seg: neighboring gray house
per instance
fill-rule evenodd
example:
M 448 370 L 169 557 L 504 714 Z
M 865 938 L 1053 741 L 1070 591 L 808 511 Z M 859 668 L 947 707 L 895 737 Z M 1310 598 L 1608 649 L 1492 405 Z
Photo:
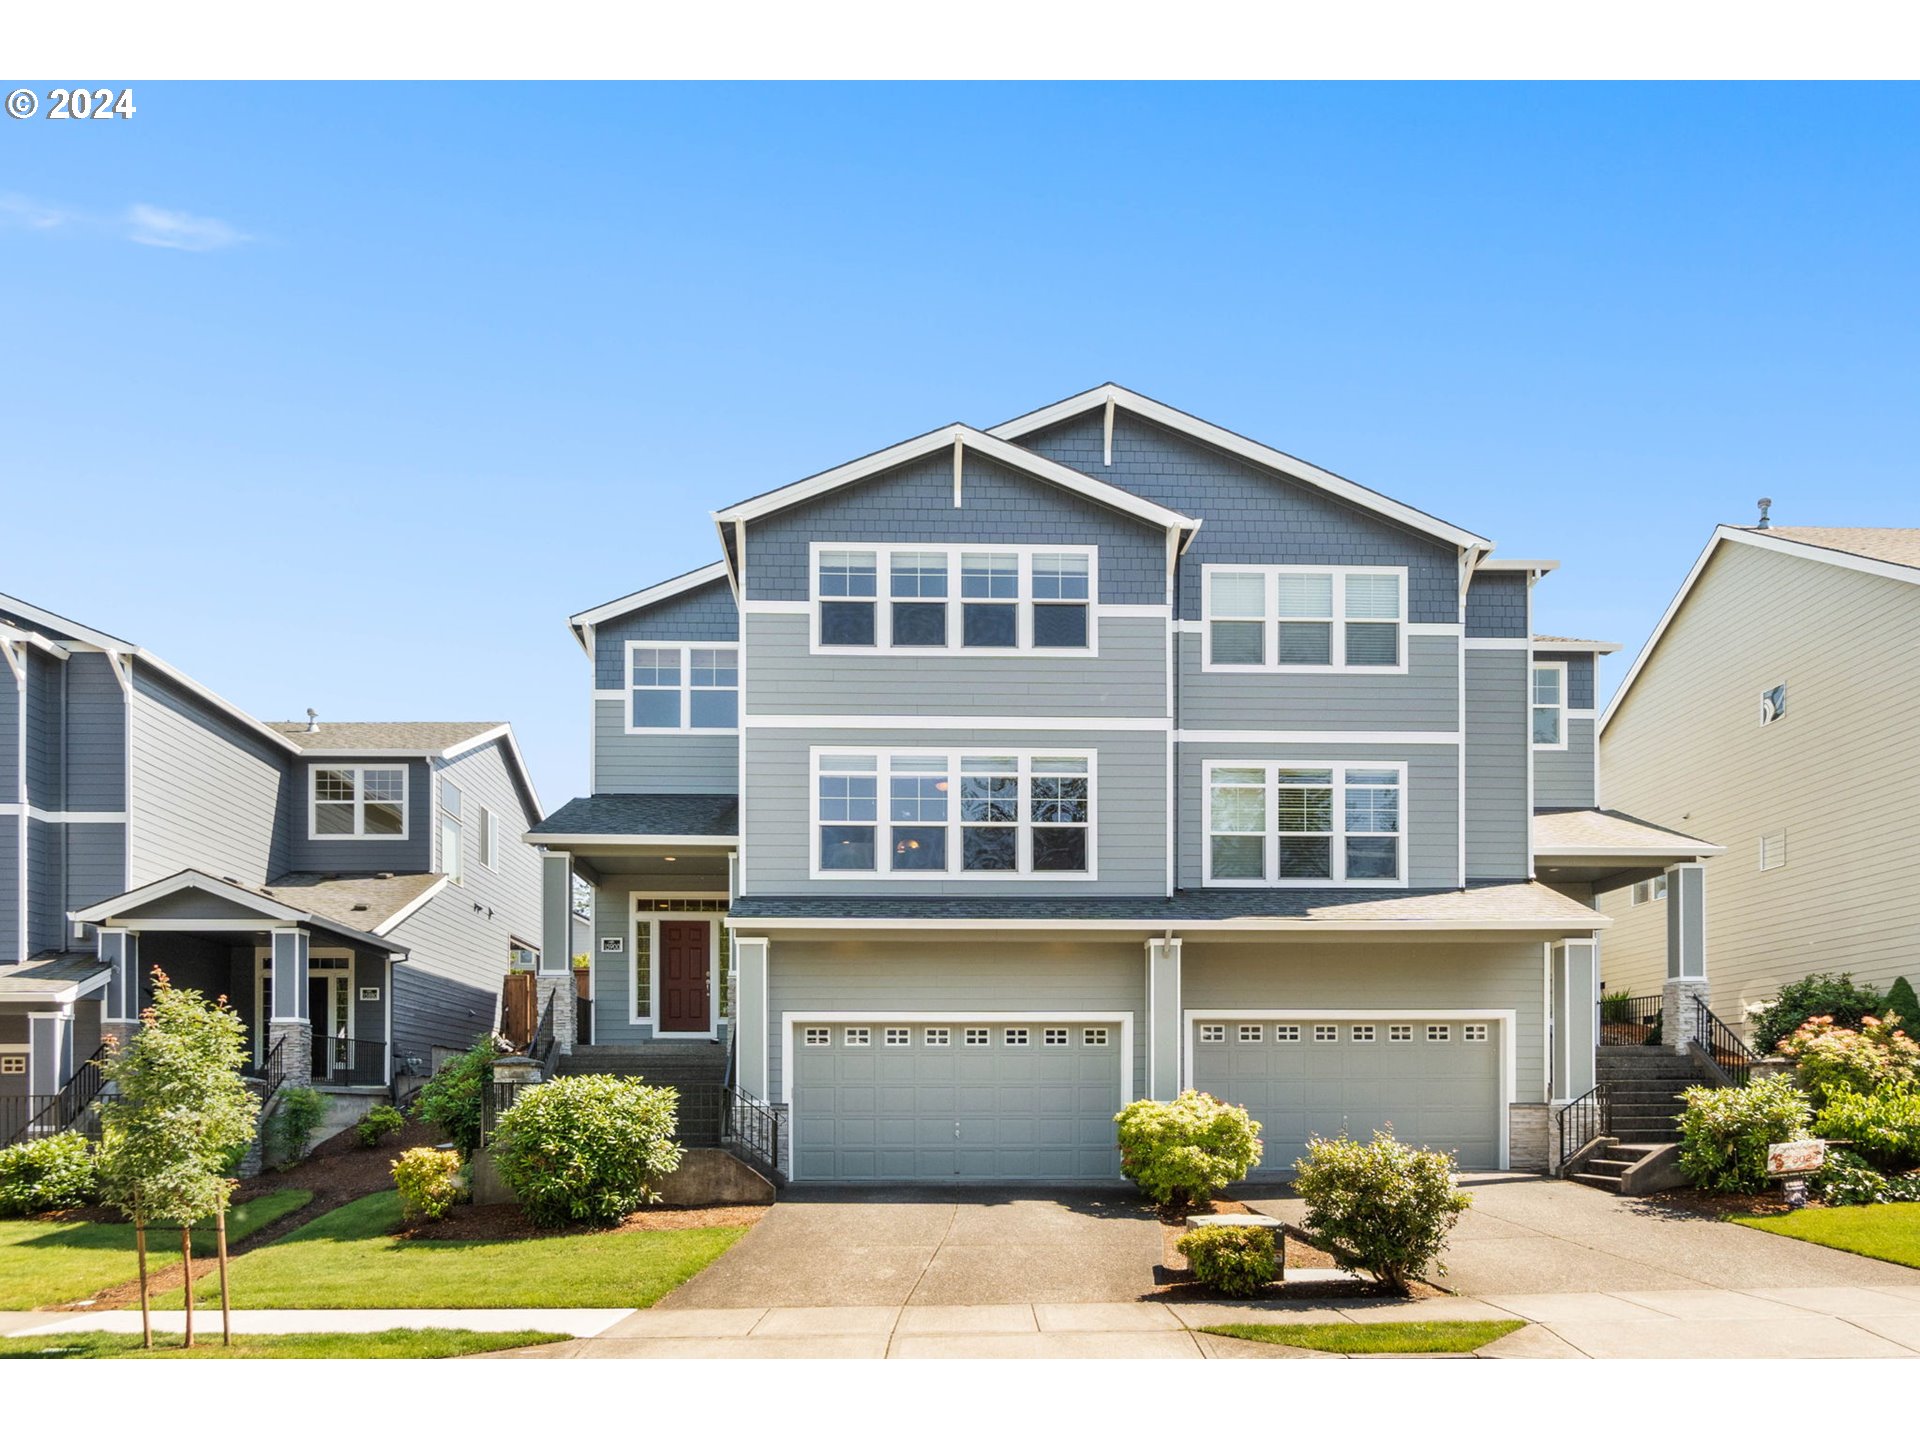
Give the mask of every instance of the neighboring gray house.
M 1247 1104 L 1265 1127 L 1267 1168 L 1290 1167 L 1308 1136 L 1391 1124 L 1402 1138 L 1453 1149 L 1468 1168 L 1547 1166 L 1550 1112 L 1595 1084 L 1596 893 L 1712 848 L 1595 808 L 1593 665 L 1607 644 L 1534 637 L 1531 592 L 1553 563 L 1492 558 L 1492 542 L 1324 470 L 1116 386 L 1103 386 L 989 430 L 955 424 L 716 511 L 722 559 L 571 619 L 593 671 L 592 787 L 530 832 L 545 852 L 548 956 L 562 950 L 572 873 L 596 890 L 590 1063 L 705 1055 L 732 1067 L 735 1095 L 785 1118 L 778 1162 L 793 1180 L 1077 1180 L 1116 1176 L 1113 1113 L 1132 1098 L 1198 1087 Z M 1700 967 L 1697 932 L 1677 935 L 1683 975 Z
M 542 813 L 509 727 L 500 723 L 261 723 L 136 644 L 0 594 L 0 976 L 0 1144 L 30 1125 L 84 1068 L 109 1029 L 135 1024 L 157 966 L 175 983 L 229 998 L 248 1025 L 254 1067 L 306 1083 L 386 1087 L 396 1072 L 424 1064 L 433 1046 L 464 1046 L 496 1023 L 502 976 L 514 951 L 539 948 L 539 863 L 517 837 Z

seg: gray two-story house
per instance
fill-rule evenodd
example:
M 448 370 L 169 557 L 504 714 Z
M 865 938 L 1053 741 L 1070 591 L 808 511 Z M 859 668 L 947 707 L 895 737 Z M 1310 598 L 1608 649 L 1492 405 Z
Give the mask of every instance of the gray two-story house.
M 530 966 L 539 946 L 539 861 L 517 838 L 542 812 L 509 726 L 493 722 L 261 722 L 139 645 L 4 594 L 0 598 L 0 1032 L 0 1143 L 63 1118 L 56 1103 L 112 1030 L 135 1025 L 158 967 L 173 983 L 228 997 L 247 1025 L 255 1070 L 298 1083 L 384 1089 L 398 1070 L 423 1069 L 435 1047 L 465 1046 L 496 1024 L 502 976 L 516 958 Z
M 794 1181 L 1085 1181 L 1117 1176 L 1113 1116 L 1128 1100 L 1196 1087 L 1246 1104 L 1265 1127 L 1267 1168 L 1290 1167 L 1309 1136 L 1390 1126 L 1404 1139 L 1452 1149 L 1467 1168 L 1546 1166 L 1551 1109 L 1593 1087 L 1600 889 L 1698 858 L 1699 843 L 1596 809 L 1592 642 L 1535 638 L 1531 596 L 1551 562 L 1495 559 L 1490 540 L 1235 433 L 1109 384 L 985 431 L 957 423 L 715 511 L 720 559 L 571 618 L 593 672 L 592 788 L 531 831 L 545 851 L 548 954 L 555 954 L 575 873 L 595 887 L 591 1043 L 657 1055 L 674 1043 L 728 1054 L 735 1091 L 785 1117 L 779 1164 Z

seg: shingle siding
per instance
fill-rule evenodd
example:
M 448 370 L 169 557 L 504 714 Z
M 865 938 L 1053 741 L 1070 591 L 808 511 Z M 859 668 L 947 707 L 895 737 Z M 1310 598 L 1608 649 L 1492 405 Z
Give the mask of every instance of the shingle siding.
M 1595 658 L 1591 652 L 1564 652 L 1543 648 L 1535 648 L 1535 660 L 1543 662 L 1558 662 L 1567 664 L 1568 706 L 1580 710 L 1594 710 L 1596 689 Z
M 621 689 L 626 684 L 625 655 L 629 641 L 715 643 L 732 642 L 738 639 L 738 614 L 729 583 L 723 578 L 640 610 L 615 618 L 598 627 L 595 633 L 595 685 L 602 689 Z
M 1526 638 L 1530 636 L 1528 576 L 1517 573 L 1496 572 L 1475 575 L 1468 590 L 1466 612 L 1466 635 L 1471 638 Z

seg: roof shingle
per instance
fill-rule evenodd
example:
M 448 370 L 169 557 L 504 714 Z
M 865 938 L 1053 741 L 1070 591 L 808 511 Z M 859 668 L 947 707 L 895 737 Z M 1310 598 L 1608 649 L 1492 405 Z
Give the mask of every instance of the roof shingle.
M 575 798 L 528 831 L 530 837 L 570 835 L 603 835 L 611 837 L 634 835 L 692 836 L 731 839 L 738 835 L 738 800 L 734 794 L 606 794 Z
M 268 725 L 304 750 L 353 750 L 360 751 L 405 750 L 424 754 L 440 752 L 505 725 L 502 721 L 464 721 L 356 722 L 322 720 L 317 730 L 309 730 L 306 721 L 268 721 Z
M 1899 565 L 1920 568 L 1920 528 L 1772 526 L 1765 530 L 1755 532 L 1808 545 Z

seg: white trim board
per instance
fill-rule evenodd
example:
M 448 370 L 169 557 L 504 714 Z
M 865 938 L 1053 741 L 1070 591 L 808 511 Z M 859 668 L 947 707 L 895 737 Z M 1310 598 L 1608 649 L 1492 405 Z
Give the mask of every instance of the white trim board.
M 724 560 L 719 560 L 641 590 L 569 616 L 569 626 L 574 629 L 578 639 L 580 627 L 597 626 L 604 622 L 676 597 L 728 577 L 728 566 Z
M 725 917 L 730 929 L 749 932 L 788 930 L 888 930 L 935 934 L 947 931 L 1100 931 L 1155 936 L 1232 932 L 1286 932 L 1300 934 L 1368 933 L 1415 935 L 1434 933 L 1528 933 L 1583 938 L 1615 924 L 1611 918 L 1596 910 L 1589 919 L 1559 924 L 1537 920 L 1327 920 L 1292 917 L 1241 917 L 1213 920 L 1104 919 L 958 918 L 935 915 L 887 917 Z
M 860 713 L 844 715 L 743 714 L 741 729 L 944 730 L 1011 732 L 1060 730 L 1073 731 L 1165 731 L 1172 727 L 1168 716 L 1044 716 L 1016 717 L 985 715 L 878 715 Z

